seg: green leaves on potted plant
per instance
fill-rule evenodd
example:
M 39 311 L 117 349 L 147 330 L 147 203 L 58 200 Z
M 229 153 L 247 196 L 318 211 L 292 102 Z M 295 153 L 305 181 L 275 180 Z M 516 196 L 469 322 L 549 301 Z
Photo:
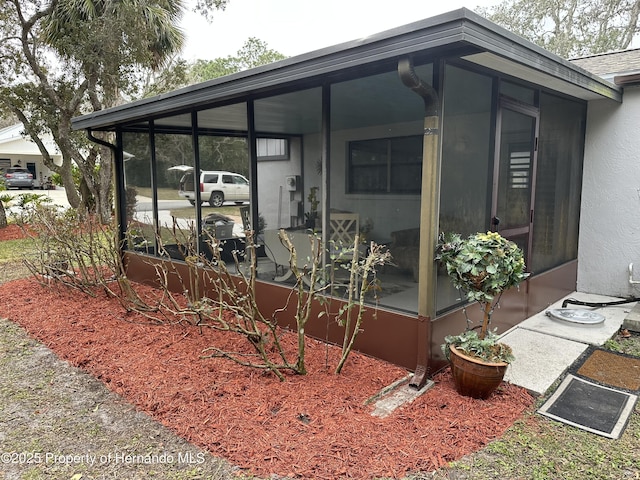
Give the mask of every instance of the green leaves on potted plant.
M 483 317 L 479 333 L 472 328 L 471 321 L 467 316 L 467 330 L 460 334 L 445 337 L 445 342 L 442 346 L 443 352 L 450 363 L 457 390 L 463 395 L 486 399 L 501 383 L 508 364 L 514 360 L 510 346 L 498 342 L 498 336 L 489 329 L 492 314 L 505 290 L 518 285 L 529 276 L 526 272 L 523 252 L 515 243 L 506 239 L 496 232 L 474 233 L 464 240 L 459 234 L 451 233 L 441 234 L 436 249 L 436 260 L 443 264 L 454 286 L 465 293 L 468 300 L 477 302 L 482 306 Z
M 318 187 L 311 187 L 307 199 L 309 203 L 310 210 L 307 212 L 305 212 L 305 224 L 307 228 L 312 229 L 316 229 L 316 222 L 319 217 L 318 213 L 318 209 L 319 201 L 317 197 Z

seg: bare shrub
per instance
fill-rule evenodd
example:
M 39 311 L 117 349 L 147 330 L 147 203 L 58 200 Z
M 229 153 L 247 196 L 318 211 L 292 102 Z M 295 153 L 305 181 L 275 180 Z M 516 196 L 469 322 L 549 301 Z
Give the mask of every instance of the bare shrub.
M 232 251 L 232 260 L 222 258 L 224 243 L 207 230 L 203 232 L 204 242 L 199 245 L 193 225 L 188 229 L 172 228 L 172 255 L 159 234 L 155 240 L 159 258 L 149 262 L 155 270 L 159 290 L 155 298 L 142 298 L 127 278 L 120 254 L 120 245 L 114 225 L 105 225 L 97 219 L 79 216 L 75 210 L 60 211 L 54 207 L 37 205 L 21 218 L 25 230 L 35 243 L 37 254 L 24 259 L 28 268 L 41 282 L 61 284 L 95 296 L 100 286 L 109 296 L 117 297 L 126 310 L 138 312 L 158 323 L 185 323 L 201 329 L 208 328 L 230 332 L 245 337 L 250 348 L 232 352 L 213 345 L 203 353 L 205 357 L 225 357 L 246 366 L 270 371 L 280 379 L 285 380 L 284 371 L 306 375 L 305 356 L 305 326 L 311 317 L 314 305 L 326 306 L 320 314 L 344 327 L 342 354 L 335 373 L 340 372 L 362 327 L 363 315 L 369 305 L 365 305 L 365 296 L 377 287 L 376 267 L 390 262 L 390 255 L 383 247 L 371 243 L 362 259 L 356 255 L 336 267 L 333 256 L 328 263 L 321 239 L 309 234 L 312 256 L 307 259 L 305 268 L 298 268 L 296 249 L 283 229 L 278 236 L 290 253 L 290 265 L 295 281 L 284 305 L 268 316 L 261 313 L 256 296 L 257 259 L 253 232 L 247 230 L 243 250 Z M 277 322 L 277 315 L 290 309 L 294 310 L 297 338 L 296 358 L 290 358 L 281 341 L 282 331 Z M 340 286 L 345 289 L 346 303 L 336 312 L 330 312 L 331 293 L 335 291 L 336 268 L 344 268 L 348 274 L 348 281 Z M 353 245 L 341 250 L 361 251 L 358 238 Z M 180 286 L 179 291 L 171 287 L 177 281 Z M 127 241 L 135 245 L 135 239 L 130 235 Z M 176 248 L 181 260 L 175 260 Z

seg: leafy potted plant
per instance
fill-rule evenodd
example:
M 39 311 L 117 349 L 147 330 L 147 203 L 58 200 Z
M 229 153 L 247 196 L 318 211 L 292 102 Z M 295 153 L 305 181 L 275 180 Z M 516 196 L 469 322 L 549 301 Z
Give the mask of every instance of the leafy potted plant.
M 499 342 L 497 334 L 489 329 L 492 313 L 505 290 L 518 285 L 530 275 L 525 272 L 525 264 L 522 250 L 513 242 L 506 239 L 496 232 L 474 233 L 464 240 L 459 234 L 453 233 L 441 234 L 436 249 L 436 259 L 443 264 L 454 286 L 464 292 L 468 300 L 478 302 L 482 308 L 483 316 L 479 334 L 471 325 L 471 320 L 467 317 L 467 330 L 459 335 L 446 336 L 443 346 L 443 352 L 450 363 L 457 390 L 463 395 L 478 398 L 487 398 L 501 383 L 508 364 L 515 359 L 509 346 Z
M 309 211 L 305 213 L 305 226 L 310 229 L 315 229 L 316 227 L 317 220 L 319 217 L 318 213 L 318 209 L 319 201 L 317 197 L 318 187 L 311 187 L 310 192 L 307 198 L 310 207 Z

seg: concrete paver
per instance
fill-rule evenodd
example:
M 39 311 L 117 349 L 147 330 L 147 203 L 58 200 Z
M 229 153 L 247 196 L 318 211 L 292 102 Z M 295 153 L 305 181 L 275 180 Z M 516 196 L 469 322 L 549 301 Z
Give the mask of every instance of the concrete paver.
M 587 325 L 570 323 L 547 316 L 545 311 L 562 307 L 563 298 L 545 310 L 527 319 L 502 335 L 502 341 L 512 347 L 516 359 L 510 366 L 505 376 L 505 380 L 525 388 L 537 395 L 543 395 L 564 373 L 571 364 L 591 345 L 600 346 L 616 334 L 636 304 L 632 303 L 614 306 L 601 307 L 596 309 L 568 304 L 567 308 L 585 309 L 599 313 L 605 317 L 605 322 L 595 325 Z M 621 299 L 598 295 L 579 293 L 574 293 L 564 298 L 572 298 L 587 302 L 613 302 Z

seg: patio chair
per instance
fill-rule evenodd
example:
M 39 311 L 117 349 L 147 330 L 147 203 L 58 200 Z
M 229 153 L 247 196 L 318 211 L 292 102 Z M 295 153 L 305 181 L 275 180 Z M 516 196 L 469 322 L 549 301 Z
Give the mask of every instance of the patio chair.
M 264 234 L 265 252 L 268 258 L 274 262 L 276 271 L 274 281 L 280 282 L 285 282 L 292 276 L 293 272 L 291 268 L 291 255 L 289 251 L 283 244 L 279 236 L 279 230 L 265 230 Z M 310 263 L 315 251 L 319 248 L 320 239 L 312 235 L 306 230 L 300 230 L 296 231 L 285 231 L 295 248 L 297 261 L 295 266 L 301 271 L 310 270 L 311 266 Z M 308 285 L 308 279 L 306 275 L 302 278 Z M 279 276 L 279 271 L 283 272 Z

